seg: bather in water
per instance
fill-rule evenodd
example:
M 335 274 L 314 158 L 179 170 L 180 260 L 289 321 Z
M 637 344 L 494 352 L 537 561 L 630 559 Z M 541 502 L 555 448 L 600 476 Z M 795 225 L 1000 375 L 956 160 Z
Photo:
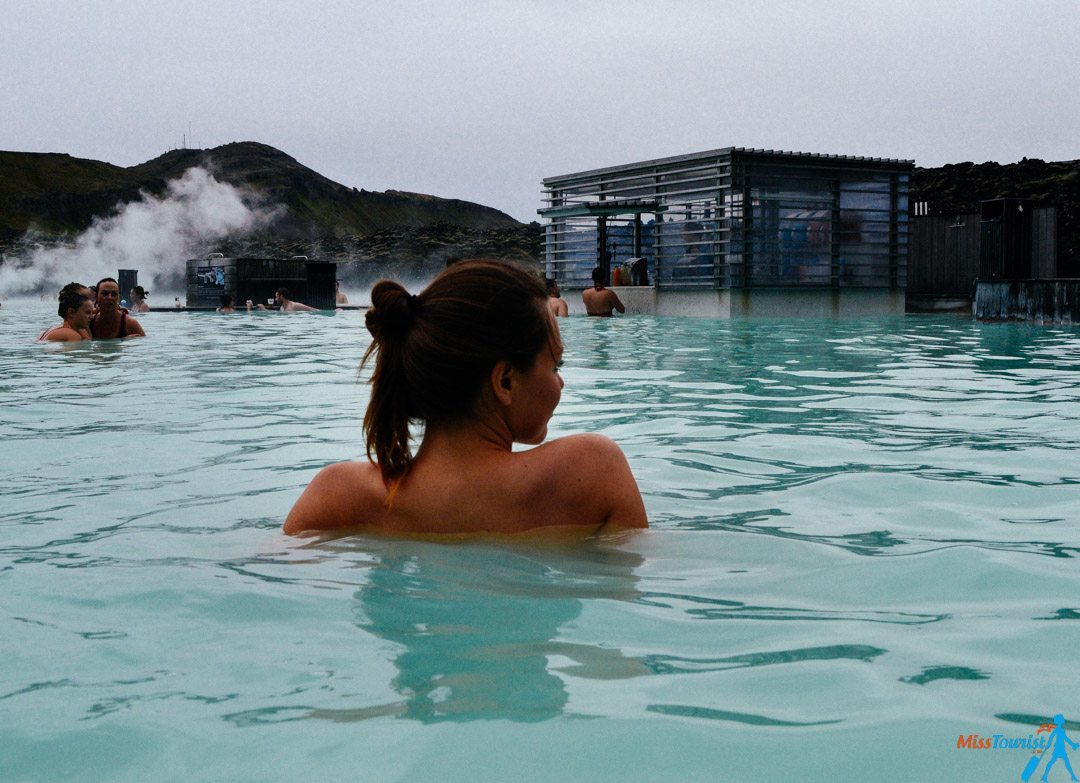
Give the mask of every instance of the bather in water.
M 528 270 L 495 261 L 467 261 L 446 268 L 421 294 L 411 296 L 399 283 L 383 280 L 374 287 L 366 324 L 374 339 L 363 360 L 375 359 L 371 397 L 364 421 L 369 462 L 342 462 L 322 469 L 297 501 L 284 524 L 285 533 L 366 529 L 425 534 L 510 533 L 557 527 L 585 531 L 648 527 L 640 492 L 623 453 L 612 440 L 597 434 L 578 434 L 543 443 L 564 383 L 558 371 L 564 349 L 543 282 Z M 409 421 L 424 424 L 423 438 L 414 456 L 409 439 Z M 513 452 L 513 443 L 536 445 L 535 449 Z
M 50 342 L 75 342 L 91 339 L 89 323 L 94 311 L 93 304 L 87 289 L 76 283 L 72 283 L 62 289 L 58 298 L 58 314 L 63 319 L 62 323 L 46 330 L 39 336 L 39 340 Z

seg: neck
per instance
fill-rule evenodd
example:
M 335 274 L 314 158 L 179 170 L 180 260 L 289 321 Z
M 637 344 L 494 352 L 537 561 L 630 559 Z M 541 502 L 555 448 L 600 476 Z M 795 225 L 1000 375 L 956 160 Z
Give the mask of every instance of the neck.
M 426 453 L 459 454 L 461 460 L 468 460 L 479 453 L 492 451 L 511 452 L 513 440 L 509 429 L 500 417 L 480 416 L 456 421 L 426 426 L 423 438 L 416 455 L 418 459 Z

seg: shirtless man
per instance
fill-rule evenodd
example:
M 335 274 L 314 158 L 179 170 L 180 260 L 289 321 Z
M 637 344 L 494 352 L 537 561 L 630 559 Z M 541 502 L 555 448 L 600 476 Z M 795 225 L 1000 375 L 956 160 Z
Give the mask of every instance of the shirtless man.
M 603 283 L 604 275 L 602 269 L 597 266 L 592 273 L 594 288 L 583 290 L 582 295 L 587 315 L 601 317 L 611 317 L 614 311 L 625 313 L 625 307 L 613 290 L 604 287 Z
M 90 335 L 96 339 L 114 339 L 145 335 L 143 328 L 136 318 L 128 316 L 128 312 L 119 306 L 120 296 L 118 282 L 113 278 L 103 278 L 97 285 L 97 313 L 91 317 L 89 324 Z
M 234 305 L 234 297 L 230 294 L 220 294 L 220 306 L 216 310 L 217 313 L 223 313 L 228 314 L 235 313 L 236 309 Z M 248 300 L 248 309 L 251 310 L 251 300 Z
M 569 315 L 567 302 L 560 298 L 560 290 L 556 280 L 549 278 L 545 278 L 545 282 L 549 296 L 548 301 L 549 308 L 555 317 L 566 317 Z
M 318 309 L 305 304 L 293 301 L 289 297 L 289 291 L 285 288 L 279 288 L 275 293 L 275 304 L 280 312 L 300 312 L 302 311 L 313 312 Z

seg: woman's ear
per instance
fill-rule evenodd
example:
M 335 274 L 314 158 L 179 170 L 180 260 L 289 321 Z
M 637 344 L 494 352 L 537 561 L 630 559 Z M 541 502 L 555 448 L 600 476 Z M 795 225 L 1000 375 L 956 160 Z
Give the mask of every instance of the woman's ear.
M 490 374 L 489 383 L 492 392 L 495 399 L 500 405 L 509 406 L 512 401 L 515 378 L 515 372 L 510 362 L 504 360 L 497 363 L 492 369 Z

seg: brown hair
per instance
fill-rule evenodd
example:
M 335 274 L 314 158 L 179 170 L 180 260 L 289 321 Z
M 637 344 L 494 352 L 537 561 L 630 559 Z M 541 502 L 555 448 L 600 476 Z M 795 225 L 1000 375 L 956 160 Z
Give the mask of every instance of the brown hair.
M 487 260 L 468 260 L 448 266 L 418 295 L 412 295 L 398 282 L 383 279 L 372 290 L 372 307 L 366 312 L 366 325 L 374 339 L 364 356 L 364 364 L 375 355 L 371 397 L 363 423 L 368 458 L 377 463 L 387 485 L 405 475 L 413 459 L 409 442 L 409 422 L 415 420 L 431 423 L 465 418 L 472 414 L 485 379 L 499 361 L 508 361 L 517 369 L 528 370 L 544 347 L 551 345 L 554 335 L 545 288 L 538 275 L 512 264 Z
M 69 311 L 73 310 L 77 310 L 90 298 L 79 292 L 82 286 L 73 288 L 66 286 L 61 290 L 58 300 L 58 315 L 66 321 Z

